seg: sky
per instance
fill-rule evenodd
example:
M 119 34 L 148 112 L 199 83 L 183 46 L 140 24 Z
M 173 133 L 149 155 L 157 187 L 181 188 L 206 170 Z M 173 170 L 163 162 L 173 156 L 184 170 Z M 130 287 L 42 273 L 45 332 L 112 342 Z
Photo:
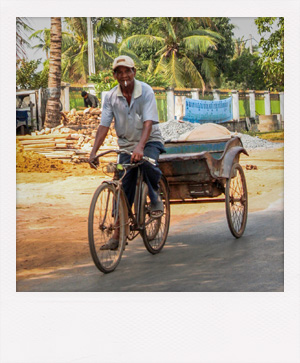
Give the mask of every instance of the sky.
M 234 38 L 240 38 L 244 37 L 244 41 L 250 38 L 249 35 L 251 34 L 253 38 L 253 46 L 258 44 L 260 37 L 257 31 L 257 28 L 254 22 L 255 17 L 234 17 L 230 18 L 233 25 L 235 25 L 235 29 L 233 30 Z M 50 28 L 50 17 L 30 17 L 26 19 L 28 19 L 31 27 L 35 30 L 40 30 L 46 28 Z M 34 50 L 28 48 L 27 53 L 29 60 L 35 60 L 41 58 L 43 62 L 45 59 L 45 54 L 43 51 L 34 49 Z M 248 40 L 245 47 L 249 47 L 249 42 Z M 32 41 L 32 44 L 37 44 L 37 41 Z M 41 64 L 38 70 L 42 70 L 42 66 Z

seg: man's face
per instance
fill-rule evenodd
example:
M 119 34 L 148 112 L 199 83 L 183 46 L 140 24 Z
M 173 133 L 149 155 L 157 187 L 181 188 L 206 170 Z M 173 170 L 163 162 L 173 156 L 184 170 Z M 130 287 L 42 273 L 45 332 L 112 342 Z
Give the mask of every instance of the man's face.
M 123 88 L 125 88 L 125 80 L 128 86 L 132 84 L 133 84 L 135 75 L 136 75 L 136 70 L 128 67 L 122 66 L 120 66 L 116 68 L 113 74 L 114 77 L 122 87 Z

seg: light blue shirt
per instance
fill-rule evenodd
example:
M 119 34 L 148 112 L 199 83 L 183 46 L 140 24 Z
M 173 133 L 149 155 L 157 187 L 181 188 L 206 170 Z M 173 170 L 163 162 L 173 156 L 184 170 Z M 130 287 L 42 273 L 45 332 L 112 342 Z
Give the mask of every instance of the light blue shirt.
M 156 141 L 163 143 L 163 139 L 159 127 L 159 122 L 155 97 L 154 93 L 151 87 L 145 83 L 134 79 L 134 90 L 132 96 L 130 106 L 121 91 L 120 85 L 116 86 L 106 94 L 102 112 L 100 124 L 109 128 L 114 117 L 115 119 L 115 128 L 118 139 L 119 147 L 132 151 L 140 140 L 143 127 L 143 122 L 150 120 L 152 121 L 152 131 L 147 142 Z

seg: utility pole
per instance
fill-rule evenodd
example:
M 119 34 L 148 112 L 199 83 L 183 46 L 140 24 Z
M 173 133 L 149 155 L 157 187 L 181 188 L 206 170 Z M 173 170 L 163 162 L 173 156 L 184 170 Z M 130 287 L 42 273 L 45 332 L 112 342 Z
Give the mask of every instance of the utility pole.
M 93 34 L 93 26 L 90 17 L 87 17 L 87 22 L 88 40 L 88 61 L 89 75 L 94 74 L 95 72 L 95 62 L 94 53 Z
M 251 34 L 249 35 L 250 39 L 250 54 L 253 54 L 252 40 L 252 35 Z

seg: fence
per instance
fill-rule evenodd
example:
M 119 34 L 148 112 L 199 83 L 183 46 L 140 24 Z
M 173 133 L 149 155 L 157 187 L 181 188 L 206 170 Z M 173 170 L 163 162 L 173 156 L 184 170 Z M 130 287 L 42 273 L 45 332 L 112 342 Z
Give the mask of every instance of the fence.
M 232 96 L 233 115 L 233 119 L 238 121 L 241 119 L 258 117 L 260 115 L 280 114 L 281 120 L 284 120 L 284 92 L 255 91 L 215 90 L 202 93 L 200 89 L 168 89 L 153 87 L 157 104 L 159 120 L 162 122 L 172 119 L 181 118 L 185 115 L 185 99 L 188 98 L 204 100 L 221 100 Z M 88 90 L 93 86 L 89 85 L 84 87 L 70 87 L 69 91 L 70 105 L 70 109 L 74 108 L 79 109 L 85 106 L 81 94 L 82 89 Z
M 284 93 L 271 92 L 267 91 L 246 91 L 224 90 L 215 90 L 203 93 L 196 89 L 173 89 L 166 90 L 153 88 L 157 102 L 160 121 L 165 121 L 171 119 L 181 118 L 185 113 L 185 99 L 190 98 L 202 100 L 221 100 L 232 96 L 233 100 L 233 119 L 239 121 L 240 119 L 251 118 L 255 118 L 261 115 L 270 115 L 278 114 L 284 121 L 283 103 L 284 105 Z M 167 94 L 169 93 L 169 100 L 171 95 L 174 99 L 174 106 L 168 109 Z

